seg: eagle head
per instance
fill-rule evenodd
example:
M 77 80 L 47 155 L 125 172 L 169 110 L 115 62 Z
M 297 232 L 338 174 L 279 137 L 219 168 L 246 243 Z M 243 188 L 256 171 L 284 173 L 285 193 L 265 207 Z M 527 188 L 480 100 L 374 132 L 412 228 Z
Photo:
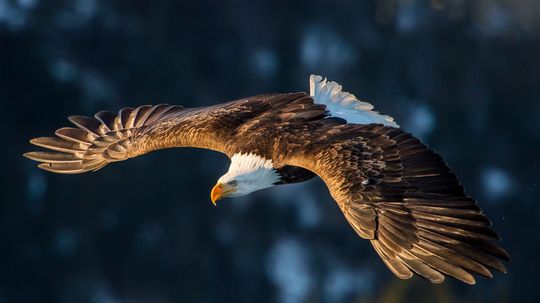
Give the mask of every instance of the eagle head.
M 280 175 L 274 168 L 271 160 L 252 153 L 236 153 L 231 158 L 231 164 L 227 173 L 219 178 L 216 185 L 212 188 L 211 195 L 211 199 L 215 206 L 217 200 L 226 197 L 234 197 L 243 196 L 258 190 L 270 187 L 280 180 Z

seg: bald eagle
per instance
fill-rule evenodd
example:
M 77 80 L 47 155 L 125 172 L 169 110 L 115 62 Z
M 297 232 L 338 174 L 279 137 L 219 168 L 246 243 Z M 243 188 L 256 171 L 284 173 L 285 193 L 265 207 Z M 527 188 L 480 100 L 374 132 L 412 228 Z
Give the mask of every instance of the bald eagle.
M 121 109 L 117 114 L 106 111 L 98 112 L 94 117 L 72 116 L 68 118 L 75 126 L 57 129 L 54 137 L 40 137 L 29 141 L 35 145 L 49 150 L 24 153 L 27 158 L 41 162 L 37 167 L 54 173 L 73 174 L 97 170 L 112 162 L 121 161 L 164 148 L 181 147 L 203 148 L 225 153 L 231 161 L 228 171 L 220 177 L 211 191 L 211 201 L 215 204 L 220 198 L 240 196 L 277 185 L 302 182 L 317 176 L 323 180 L 348 222 L 360 237 L 368 240 L 390 270 L 400 279 L 409 279 L 415 273 L 434 283 L 441 283 L 447 275 L 469 284 L 475 284 L 475 274 L 492 279 L 492 270 L 507 272 L 501 260 L 510 260 L 507 252 L 493 242 L 500 239 L 490 227 L 491 223 L 472 198 L 466 195 L 463 188 L 442 158 L 412 135 L 400 129 L 391 117 L 377 113 L 371 104 L 359 100 L 353 95 L 343 91 L 340 85 L 313 74 L 310 78 L 310 93 L 265 94 L 207 107 L 190 108 L 174 105 L 150 105 Z

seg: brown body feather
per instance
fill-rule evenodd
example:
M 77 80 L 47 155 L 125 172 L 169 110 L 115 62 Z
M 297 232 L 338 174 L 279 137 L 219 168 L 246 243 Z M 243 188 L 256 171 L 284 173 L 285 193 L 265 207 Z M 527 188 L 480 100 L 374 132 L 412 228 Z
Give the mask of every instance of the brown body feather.
M 446 274 L 469 284 L 475 284 L 474 274 L 492 278 L 491 269 L 506 272 L 501 260 L 508 260 L 508 253 L 492 242 L 499 237 L 490 228 L 490 222 L 473 199 L 465 195 L 463 188 L 441 158 L 411 135 L 399 129 L 380 125 L 364 125 L 348 124 L 342 119 L 329 117 L 324 105 L 315 104 L 312 98 L 303 93 L 256 96 L 205 108 L 188 109 L 178 106 L 162 105 L 123 109 L 118 113 L 100 112 L 93 118 L 73 116 L 69 119 L 77 128 L 62 128 L 56 131 L 57 137 L 34 138 L 30 143 L 52 150 L 26 153 L 27 157 L 40 162 L 39 168 L 58 173 L 80 173 L 99 169 L 111 162 L 120 161 L 159 149 L 174 147 L 191 147 L 211 149 L 224 153 L 230 157 L 236 153 L 254 153 L 272 161 L 282 178 L 280 184 L 301 182 L 318 175 L 323 179 L 353 229 L 363 238 L 370 240 L 375 250 L 394 274 L 400 278 L 410 278 L 414 272 L 434 283 L 441 283 Z

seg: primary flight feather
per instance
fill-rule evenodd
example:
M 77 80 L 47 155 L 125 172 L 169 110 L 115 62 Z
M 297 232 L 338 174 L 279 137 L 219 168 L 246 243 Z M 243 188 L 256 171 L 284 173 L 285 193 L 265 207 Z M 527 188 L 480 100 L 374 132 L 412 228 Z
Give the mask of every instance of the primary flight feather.
M 193 108 L 171 105 L 142 106 L 137 108 L 124 108 L 117 113 L 99 112 L 94 117 L 74 116 L 68 117 L 75 127 L 59 128 L 53 137 L 32 138 L 31 143 L 49 150 L 25 153 L 26 157 L 41 162 L 38 167 L 51 172 L 69 174 L 98 170 L 109 163 L 128 159 L 156 150 L 175 147 L 190 147 L 210 149 L 226 154 L 231 160 L 228 172 L 221 177 L 210 193 L 213 203 L 224 197 L 240 196 L 275 185 L 301 182 L 318 176 L 323 180 L 348 221 L 359 236 L 368 239 L 385 264 L 399 278 L 408 279 L 415 273 L 434 283 L 441 283 L 447 275 L 469 284 L 475 284 L 474 274 L 492 278 L 492 270 L 507 272 L 501 260 L 509 260 L 508 254 L 494 242 L 500 239 L 490 227 L 491 223 L 472 198 L 466 195 L 463 188 L 441 157 L 409 133 L 402 131 L 392 118 L 373 111 L 373 106 L 342 90 L 340 85 L 313 74 L 310 78 L 310 93 L 265 94 L 207 107 Z

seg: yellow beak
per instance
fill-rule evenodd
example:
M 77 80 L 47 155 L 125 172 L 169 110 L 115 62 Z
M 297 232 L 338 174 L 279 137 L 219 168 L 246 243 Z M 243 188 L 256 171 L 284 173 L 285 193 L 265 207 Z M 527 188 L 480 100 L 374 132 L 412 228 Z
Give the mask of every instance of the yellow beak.
M 211 193 L 211 199 L 212 203 L 216 206 L 216 201 L 224 197 L 228 196 L 228 195 L 236 190 L 235 188 L 227 184 L 218 183 L 212 188 Z

